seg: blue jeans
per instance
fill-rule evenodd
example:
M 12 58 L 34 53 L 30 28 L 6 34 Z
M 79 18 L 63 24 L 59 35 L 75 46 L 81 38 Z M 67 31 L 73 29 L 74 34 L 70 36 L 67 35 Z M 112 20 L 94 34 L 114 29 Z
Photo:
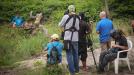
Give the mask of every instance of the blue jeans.
M 75 74 L 75 72 L 79 72 L 79 64 L 78 51 L 78 42 L 71 42 L 70 45 L 71 43 L 70 47 L 71 46 L 67 51 L 66 49 L 67 62 L 68 62 L 69 70 L 71 74 Z

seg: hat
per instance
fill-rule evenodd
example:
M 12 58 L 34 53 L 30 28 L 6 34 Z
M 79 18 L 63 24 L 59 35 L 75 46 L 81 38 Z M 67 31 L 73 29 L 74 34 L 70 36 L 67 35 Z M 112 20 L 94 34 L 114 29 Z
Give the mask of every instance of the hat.
M 59 35 L 58 34 L 54 34 L 50 37 L 53 39 L 59 39 Z
M 69 12 L 74 12 L 75 10 L 75 6 L 73 5 L 69 5 L 68 8 Z

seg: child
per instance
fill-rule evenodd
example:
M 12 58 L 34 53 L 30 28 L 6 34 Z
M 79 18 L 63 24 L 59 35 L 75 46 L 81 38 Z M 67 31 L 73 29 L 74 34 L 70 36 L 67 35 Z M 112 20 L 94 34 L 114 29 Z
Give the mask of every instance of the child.
M 53 34 L 51 37 L 51 42 L 48 43 L 46 48 L 44 49 L 47 50 L 47 62 L 48 64 L 52 64 L 61 63 L 62 59 L 62 53 L 63 45 L 64 44 L 60 43 L 58 34 Z M 57 53 L 56 58 L 51 58 L 52 56 L 54 57 L 56 56 L 53 56 L 53 53 L 52 55 L 54 47 L 56 48 L 58 55 Z M 51 62 L 51 60 L 52 60 L 52 61 Z

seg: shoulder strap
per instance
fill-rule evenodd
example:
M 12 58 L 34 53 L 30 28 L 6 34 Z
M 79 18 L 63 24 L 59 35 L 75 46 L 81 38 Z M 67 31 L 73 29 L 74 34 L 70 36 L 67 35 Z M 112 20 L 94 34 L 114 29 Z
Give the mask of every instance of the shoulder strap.
M 66 25 L 73 16 L 71 15 L 67 15 L 69 16 L 64 25 L 64 30 L 66 26 Z
M 75 31 L 79 31 L 75 28 L 76 18 L 80 19 L 79 18 L 79 16 L 74 14 L 75 15 L 70 15 L 72 19 L 73 17 L 73 22 L 71 27 L 69 29 L 65 29 L 65 31 L 70 31 L 74 32 Z

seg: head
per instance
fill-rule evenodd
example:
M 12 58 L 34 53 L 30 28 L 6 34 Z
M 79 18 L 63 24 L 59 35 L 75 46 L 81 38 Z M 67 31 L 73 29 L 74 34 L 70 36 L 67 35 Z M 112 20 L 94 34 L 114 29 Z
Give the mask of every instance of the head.
M 81 20 L 84 20 L 85 17 L 84 12 L 80 12 L 79 15 Z
M 73 5 L 69 5 L 68 7 L 69 13 L 74 12 L 75 12 L 75 6 Z
M 106 18 L 106 13 L 107 12 L 103 11 L 102 12 L 101 11 L 99 15 L 101 19 L 104 18 Z
M 52 40 L 54 41 L 58 41 L 59 39 L 59 35 L 57 34 L 53 34 L 51 37 Z
M 116 40 L 120 39 L 120 36 L 121 38 L 124 34 L 123 31 L 118 29 L 119 30 L 112 30 L 110 34 L 111 37 Z

